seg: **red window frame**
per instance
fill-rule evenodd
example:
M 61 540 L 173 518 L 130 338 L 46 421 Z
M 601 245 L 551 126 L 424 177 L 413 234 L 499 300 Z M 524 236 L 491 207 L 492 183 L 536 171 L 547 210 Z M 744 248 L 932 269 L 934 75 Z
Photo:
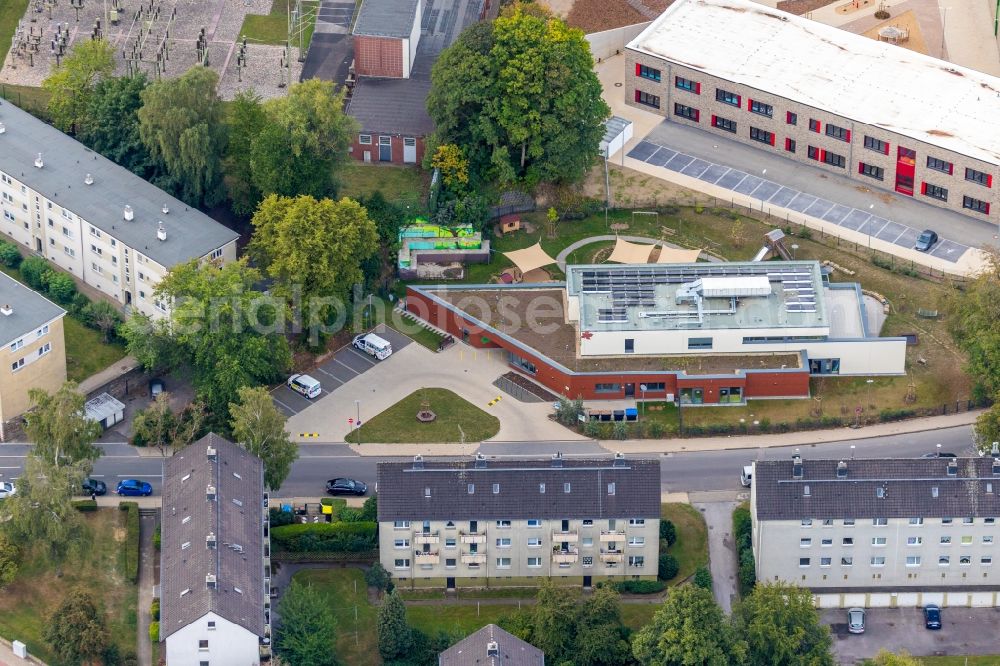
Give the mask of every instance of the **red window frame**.
M 785 137 L 785 146 L 784 150 L 787 152 L 794 152 L 792 149 L 792 143 L 793 139 L 789 137 Z

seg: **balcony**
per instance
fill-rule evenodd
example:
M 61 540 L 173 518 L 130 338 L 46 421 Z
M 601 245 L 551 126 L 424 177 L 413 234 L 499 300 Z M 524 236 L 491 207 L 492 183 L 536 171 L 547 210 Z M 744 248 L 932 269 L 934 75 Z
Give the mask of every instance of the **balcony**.
M 417 549 L 414 554 L 415 563 L 419 565 L 424 564 L 438 564 L 440 561 L 440 553 L 437 551 L 433 551 L 425 552 Z
M 626 538 L 626 533 L 624 529 L 619 530 L 602 530 L 600 534 L 600 542 L 611 542 L 622 541 Z
M 439 532 L 414 532 L 414 543 L 419 545 L 428 544 L 439 544 Z
M 600 557 L 603 563 L 620 563 L 624 561 L 624 554 L 621 550 L 609 551 L 602 550 Z
M 552 561 L 554 564 L 575 563 L 579 560 L 579 554 L 577 549 L 573 548 L 568 550 L 554 549 L 552 556 Z
M 474 564 L 478 565 L 486 563 L 486 555 L 482 553 L 471 553 L 467 554 L 463 554 L 461 557 L 461 562 L 464 564 Z
M 461 533 L 461 543 L 466 544 L 475 544 L 486 543 L 486 535 L 481 533 L 469 533 L 471 534 Z
M 570 530 L 566 531 L 553 531 L 552 536 L 552 542 L 561 542 L 576 543 L 578 540 L 578 531 L 574 530 Z

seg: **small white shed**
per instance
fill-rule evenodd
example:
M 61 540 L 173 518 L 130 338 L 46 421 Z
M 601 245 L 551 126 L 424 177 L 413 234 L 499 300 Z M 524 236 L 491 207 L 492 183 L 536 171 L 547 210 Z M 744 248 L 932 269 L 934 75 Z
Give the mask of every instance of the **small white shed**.
M 600 150 L 601 156 L 607 159 L 623 148 L 633 136 L 633 125 L 632 121 L 616 116 L 613 116 L 605 122 L 605 133 L 600 143 Z
M 85 403 L 85 412 L 88 419 L 99 422 L 105 430 L 106 429 L 122 421 L 124 417 L 125 405 L 114 397 L 107 393 L 103 393 Z

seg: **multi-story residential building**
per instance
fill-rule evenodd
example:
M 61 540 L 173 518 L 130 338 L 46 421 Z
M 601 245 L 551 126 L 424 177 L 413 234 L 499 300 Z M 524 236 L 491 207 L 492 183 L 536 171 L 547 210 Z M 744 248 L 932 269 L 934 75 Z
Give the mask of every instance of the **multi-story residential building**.
M 510 365 L 556 393 L 574 399 L 631 399 L 678 400 L 683 404 L 743 404 L 751 398 L 808 397 L 810 375 L 896 375 L 905 373 L 906 339 L 899 337 L 881 337 L 870 327 L 859 284 L 828 282 L 816 261 L 669 264 L 568 265 L 565 283 L 494 285 L 411 285 L 407 287 L 406 310 L 473 346 L 507 350 Z
M 506 585 L 536 585 L 539 578 L 549 578 L 560 584 L 590 586 L 597 581 L 616 578 L 654 579 L 657 573 L 659 540 L 660 484 L 659 460 L 626 459 L 619 453 L 612 459 L 565 459 L 558 454 L 550 460 L 490 460 L 478 455 L 475 461 L 427 462 L 417 455 L 411 463 L 384 462 L 378 465 L 378 514 L 381 563 L 400 584 L 410 586 L 480 587 Z
M 994 129 L 1000 113 L 1000 79 L 893 45 L 854 34 L 747 0 L 677 0 L 626 47 L 626 103 L 660 114 L 671 121 L 692 126 L 856 180 L 864 186 L 892 191 L 993 224 L 1000 219 L 1000 195 L 994 181 L 1000 169 L 1000 136 Z
M 488 624 L 439 654 L 438 666 L 545 666 L 544 652 L 494 624 Z
M 125 308 L 153 316 L 165 315 L 168 304 L 155 301 L 154 287 L 173 266 L 195 259 L 225 262 L 235 260 L 237 234 L 203 214 L 8 102 L 0 102 L 0 231 L 29 252 L 42 256 L 78 279 L 104 293 Z
M 264 489 L 262 461 L 241 447 L 211 433 L 164 461 L 162 518 L 160 639 L 166 641 L 166 663 L 171 666 L 240 666 L 255 665 L 270 656 L 270 548 L 267 494 Z
M 1000 511 L 1000 454 L 979 458 L 806 460 L 797 455 L 790 460 L 755 462 L 751 494 L 752 532 L 757 578 L 761 581 L 786 581 L 810 588 L 824 605 L 869 606 L 914 606 L 928 603 L 997 606 L 1000 578 L 997 522 Z
M 63 324 L 64 310 L 39 294 L 0 272 L 0 342 L 3 346 L 3 355 L 6 362 L 0 365 L 0 440 L 4 438 L 3 424 L 30 408 L 29 391 L 36 388 L 55 393 L 66 380 L 66 355 Z

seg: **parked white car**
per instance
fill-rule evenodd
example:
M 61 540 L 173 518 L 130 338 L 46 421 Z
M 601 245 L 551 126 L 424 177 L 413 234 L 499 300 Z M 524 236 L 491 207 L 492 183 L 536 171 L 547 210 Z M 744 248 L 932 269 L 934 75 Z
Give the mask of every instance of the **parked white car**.
M 0 482 L 0 499 L 5 499 L 16 494 L 16 489 L 15 485 L 11 482 Z
M 321 383 L 317 380 L 308 375 L 302 374 L 294 374 L 287 381 L 287 386 L 294 391 L 299 393 L 309 399 L 317 398 L 321 393 Z

